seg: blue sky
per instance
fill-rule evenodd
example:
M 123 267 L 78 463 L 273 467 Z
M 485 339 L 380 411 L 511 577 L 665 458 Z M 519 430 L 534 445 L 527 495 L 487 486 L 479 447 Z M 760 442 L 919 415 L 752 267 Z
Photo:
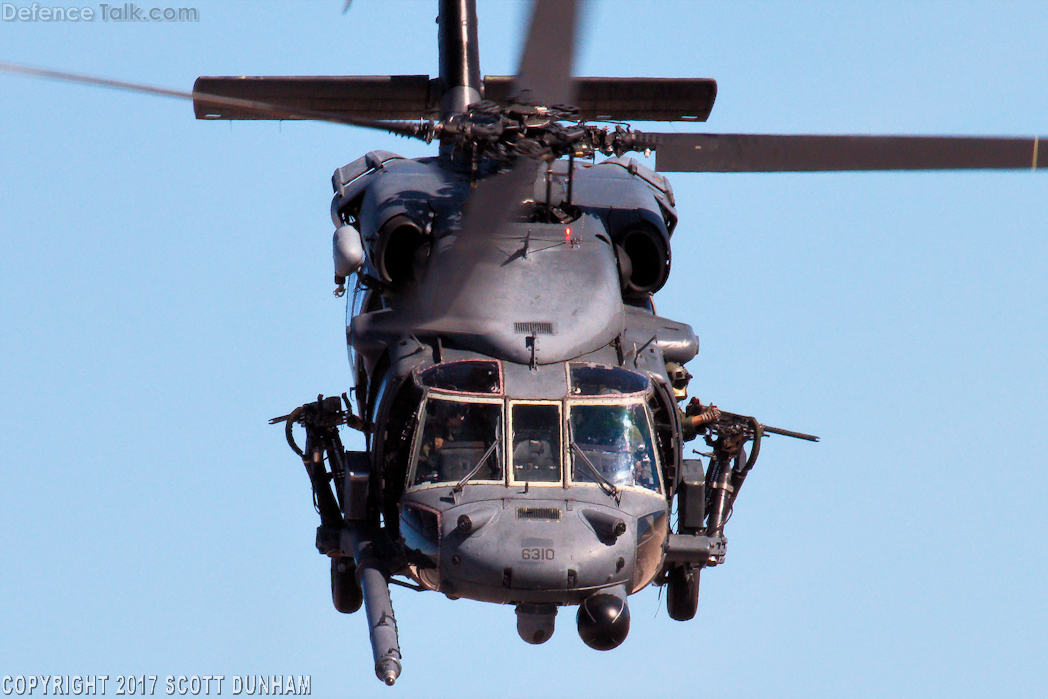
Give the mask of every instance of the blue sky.
M 534 648 L 517 638 L 513 609 L 393 590 L 406 669 L 392 690 L 375 681 L 363 615 L 341 616 L 330 606 L 327 563 L 312 548 L 316 519 L 303 469 L 267 420 L 317 395 L 347 390 L 342 302 L 331 296 L 330 172 L 372 149 L 424 155 L 425 145 L 326 124 L 195 122 L 188 103 L 0 75 L 0 674 L 311 675 L 314 696 L 652 696 L 671 692 L 720 697 L 1041 696 L 1048 681 L 1048 602 L 1044 596 L 1048 531 L 1048 326 L 1048 175 L 1028 173 L 674 175 L 681 222 L 674 236 L 673 273 L 656 300 L 661 315 L 691 323 L 702 340 L 692 391 L 724 408 L 823 437 L 819 445 L 769 438 L 728 525 L 728 563 L 703 574 L 699 616 L 684 625 L 669 619 L 655 588 L 631 597 L 632 629 L 626 644 L 606 654 L 586 649 L 574 630 L 574 609 L 563 610 L 554 639 Z M 678 128 L 716 132 L 1048 135 L 1048 4 L 1041 2 L 590 2 L 577 74 L 714 77 L 719 97 L 708 124 Z M 340 2 L 195 2 L 201 21 L 192 24 L 0 23 L 0 59 L 189 89 L 197 75 L 436 73 L 435 2 L 356 0 L 345 17 Z M 508 0 L 480 1 L 482 69 L 491 75 L 514 72 L 525 6 Z

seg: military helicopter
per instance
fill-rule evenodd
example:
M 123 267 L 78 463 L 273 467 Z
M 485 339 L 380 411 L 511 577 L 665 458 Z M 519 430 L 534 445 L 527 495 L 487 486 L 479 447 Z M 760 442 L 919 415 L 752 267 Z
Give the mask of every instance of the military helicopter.
M 683 367 L 698 351 L 691 328 L 657 317 L 650 299 L 669 275 L 670 235 L 676 222 L 672 192 L 666 179 L 621 156 L 634 149 L 654 149 L 660 170 L 1029 167 L 1044 165 L 1035 140 L 864 139 L 655 135 L 587 127 L 582 119 L 658 119 L 637 104 L 684 102 L 673 118 L 703 119 L 714 99 L 711 81 L 682 81 L 660 93 L 666 82 L 579 80 L 573 97 L 564 67 L 545 65 L 553 46 L 570 52 L 573 9 L 539 2 L 517 80 L 479 79 L 472 3 L 441 4 L 441 76 L 436 80 L 327 80 L 337 93 L 363 90 L 346 102 L 385 101 L 360 113 L 287 92 L 303 88 L 315 96 L 323 87 L 292 80 L 201 79 L 199 93 L 231 96 L 229 102 L 198 95 L 203 119 L 259 116 L 267 102 L 301 117 L 344 115 L 349 123 L 403 118 L 389 102 L 411 93 L 413 117 L 439 109 L 435 121 L 382 127 L 442 143 L 439 157 L 415 161 L 375 152 L 335 172 L 336 277 L 357 278 L 346 330 L 356 375 L 354 397 L 308 403 L 283 420 L 307 426 L 304 455 L 321 518 L 317 547 L 332 558 L 333 599 L 342 612 L 366 603 L 378 676 L 392 684 L 401 667 L 387 585 L 405 574 L 420 588 L 516 606 L 519 631 L 531 643 L 548 639 L 558 606 L 579 604 L 579 631 L 591 647 L 615 647 L 629 630 L 626 596 L 653 582 L 666 584 L 671 616 L 693 616 L 700 568 L 724 560 L 723 523 L 767 429 L 755 421 L 697 406 L 681 415 L 677 407 L 688 379 Z M 711 449 L 709 473 L 681 455 L 686 429 L 707 432 Z M 337 436 L 342 423 L 368 434 L 367 452 L 345 453 Z M 669 509 L 675 495 L 681 516 L 676 532 L 670 533 Z M 596 165 L 577 162 L 598 153 L 615 156 Z M 378 100 L 384 84 L 398 88 Z

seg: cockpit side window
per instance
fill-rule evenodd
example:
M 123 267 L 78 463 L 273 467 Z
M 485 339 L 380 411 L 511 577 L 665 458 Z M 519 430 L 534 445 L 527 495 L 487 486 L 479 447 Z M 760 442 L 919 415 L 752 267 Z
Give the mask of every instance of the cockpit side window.
M 496 361 L 466 360 L 439 364 L 423 371 L 418 374 L 419 383 L 423 386 L 449 392 L 485 395 L 497 395 L 502 393 L 502 379 L 499 365 Z
M 569 367 L 569 375 L 570 391 L 573 396 L 599 396 L 620 395 L 643 392 L 647 390 L 650 382 L 644 375 L 620 368 L 597 364 L 571 363 Z
M 456 483 L 470 474 L 477 465 L 482 464 L 472 479 L 478 481 L 503 481 L 502 457 L 498 448 L 488 451 L 497 439 L 501 414 L 501 402 L 483 402 L 447 400 L 430 396 L 426 401 L 417 447 L 417 457 L 410 482 L 412 486 L 449 482 Z
M 639 486 L 659 493 L 660 487 L 652 438 L 647 416 L 642 403 L 617 404 L 599 404 L 577 403 L 570 406 L 570 420 L 571 434 L 575 447 L 585 455 L 585 460 L 573 450 L 571 478 L 576 482 L 595 482 L 599 480 L 590 467 L 597 470 L 605 480 L 615 486 Z
M 545 483 L 561 484 L 562 480 L 561 416 L 560 403 L 512 403 L 512 473 L 514 482 Z

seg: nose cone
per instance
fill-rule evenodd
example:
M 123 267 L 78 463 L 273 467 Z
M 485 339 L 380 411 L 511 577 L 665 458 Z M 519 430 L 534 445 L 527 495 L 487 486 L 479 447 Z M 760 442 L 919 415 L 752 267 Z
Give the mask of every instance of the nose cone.
M 539 488 L 533 488 L 527 499 L 512 491 L 499 490 L 497 494 L 513 496 L 473 503 L 465 502 L 445 510 L 442 515 L 443 532 L 439 562 L 441 574 L 440 590 L 461 597 L 503 603 L 575 605 L 595 591 L 628 584 L 635 572 L 636 538 L 630 514 L 604 504 L 534 497 Z M 597 500 L 607 500 L 608 496 L 594 486 L 581 493 Z M 598 527 L 600 516 L 607 510 L 607 527 Z M 473 485 L 472 493 L 489 486 Z
M 610 650 L 621 644 L 629 633 L 630 617 L 624 589 L 618 588 L 612 591 L 600 591 L 587 598 L 580 604 L 577 617 L 579 635 L 588 646 L 596 650 Z

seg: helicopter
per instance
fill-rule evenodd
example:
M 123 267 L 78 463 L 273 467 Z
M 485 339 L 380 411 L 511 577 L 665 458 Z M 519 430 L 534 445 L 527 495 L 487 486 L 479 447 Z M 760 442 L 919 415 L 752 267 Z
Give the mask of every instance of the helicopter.
M 665 524 L 644 524 L 655 533 L 655 581 L 663 574 L 671 591 L 675 572 L 708 564 L 717 528 L 707 524 L 707 496 L 718 480 L 699 476 L 672 451 L 680 448 L 677 428 L 659 433 L 658 404 L 661 395 L 663 420 L 681 420 L 668 363 L 686 364 L 694 345 L 689 327 L 658 319 L 647 302 L 668 273 L 670 227 L 666 211 L 672 211 L 672 192 L 659 176 L 617 157 L 588 167 L 571 162 L 588 154 L 572 140 L 564 160 L 552 158 L 561 144 L 556 138 L 575 138 L 577 131 L 565 135 L 556 130 L 578 114 L 451 107 L 447 115 L 419 130 L 420 137 L 450 142 L 443 156 L 449 164 L 460 158 L 461 171 L 438 164 L 449 192 L 425 188 L 421 201 L 392 203 L 403 198 L 398 185 L 383 191 L 378 180 L 398 177 L 415 181 L 435 176 L 415 161 L 375 154 L 336 172 L 338 277 L 358 276 L 348 325 L 357 378 L 353 401 L 307 403 L 292 420 L 306 423 L 311 435 L 304 453 L 312 456 L 313 478 L 322 517 L 329 515 L 366 525 L 337 525 L 337 542 L 325 524 L 317 542 L 342 568 L 333 568 L 334 595 L 348 609 L 362 596 L 371 603 L 385 583 L 377 579 L 401 564 L 417 585 L 454 595 L 484 593 L 469 591 L 480 575 L 444 575 L 443 560 L 456 554 L 443 548 L 458 532 L 460 561 L 467 551 L 479 560 L 488 554 L 469 551 L 468 539 L 499 531 L 500 524 L 516 509 L 515 532 L 541 531 L 566 523 L 571 509 L 580 511 L 570 523 L 584 527 L 580 532 L 627 559 L 631 549 L 639 549 L 641 518 L 635 504 L 658 502 L 664 510 L 671 498 L 702 501 L 702 508 L 681 505 L 686 519 L 697 517 L 705 534 L 683 532 L 687 539 L 671 539 Z M 597 348 L 575 345 L 565 350 L 558 346 L 565 317 L 575 318 L 592 306 L 556 308 L 546 314 L 514 314 L 512 333 L 491 333 L 481 326 L 501 313 L 486 304 L 503 292 L 512 301 L 536 285 L 535 277 L 506 275 L 528 265 L 544 265 L 556 255 L 576 254 L 584 260 L 604 259 L 592 286 L 574 265 L 560 272 L 568 283 L 594 288 L 598 298 L 621 296 L 622 316 L 631 320 Z M 501 178 L 524 180 L 523 212 L 510 224 L 498 223 L 497 245 L 471 238 L 469 223 L 478 217 L 485 185 Z M 595 468 L 593 461 L 613 463 L 606 448 L 614 442 L 580 436 L 585 431 L 598 432 L 586 422 L 599 408 L 621 420 L 630 415 L 629 439 L 641 435 L 631 470 Z M 594 638 L 616 640 L 626 609 L 623 591 L 635 591 L 624 575 L 599 588 L 608 592 L 580 597 L 595 588 L 578 585 L 578 575 L 571 593 L 557 600 L 578 600 L 592 610 L 620 609 L 609 629 L 599 628 Z M 628 220 L 620 231 L 607 222 L 614 212 L 600 204 L 614 196 L 619 178 L 625 193 L 654 198 L 656 206 L 638 207 L 639 219 Z M 518 621 L 534 641 L 552 631 L 551 607 L 559 602 L 535 601 L 517 603 Z M 634 132 L 596 134 L 601 149 L 651 148 L 665 171 L 668 137 L 659 142 Z M 330 429 L 339 421 L 365 430 L 373 446 L 364 456 L 343 454 Z M 553 546 L 538 545 L 513 552 L 520 560 L 540 564 L 564 560 L 566 547 L 582 538 L 566 532 Z M 738 418 L 710 422 L 710 430 L 742 432 L 755 447 L 764 428 Z M 492 601 L 513 602 L 514 579 L 520 582 L 520 567 L 504 566 L 493 571 L 505 581 Z M 452 460 L 426 429 L 458 429 L 459 437 L 446 440 L 448 449 L 475 442 Z M 485 436 L 479 440 L 462 440 L 463 427 L 448 428 L 450 404 L 469 406 L 455 417 Z M 485 128 L 517 129 L 519 139 L 480 143 Z M 549 152 L 523 152 L 521 138 L 554 136 Z M 485 308 L 442 290 L 484 288 Z M 401 426 L 403 453 L 380 442 L 382 433 Z M 380 657 L 381 679 L 399 671 L 399 653 Z M 415 393 L 400 416 L 394 408 L 399 390 Z M 493 515 L 481 503 L 510 499 L 514 503 Z M 560 451 L 560 482 L 551 478 L 551 454 Z M 333 481 L 337 515 L 324 495 L 325 480 Z M 551 367 L 558 369 L 557 388 L 565 389 L 554 397 L 548 383 Z M 750 457 L 728 452 L 743 474 Z M 422 462 L 439 450 L 441 458 L 427 465 L 436 474 L 422 473 Z M 488 190 L 487 199 L 503 199 L 505 189 Z M 579 320 L 595 324 L 618 311 Z M 534 310 L 563 299 L 539 298 Z M 434 282 L 436 270 L 449 270 L 440 286 Z M 561 443 L 555 446 L 549 436 L 558 424 Z M 364 584 L 359 592 L 353 583 L 355 567 Z M 640 556 L 623 564 L 635 574 Z M 524 430 L 523 424 L 547 425 L 547 430 Z M 545 385 L 533 390 L 519 387 L 533 383 Z M 455 217 L 464 206 L 466 213 L 456 224 Z M 453 583 L 465 578 L 466 584 L 457 589 Z
M 587 120 L 706 120 L 717 88 L 710 80 L 568 79 L 575 18 L 573 3 L 536 3 L 517 77 L 480 79 L 474 5 L 445 1 L 439 10 L 440 78 L 358 79 L 361 92 L 334 109 L 321 98 L 333 82 L 202 77 L 194 91 L 252 101 L 291 96 L 290 105 L 388 121 L 439 109 L 440 119 L 400 126 L 398 134 L 442 142 L 437 159 L 410 160 L 376 151 L 334 172 L 335 278 L 340 294 L 348 277 L 358 275 L 346 322 L 356 399 L 322 398 L 280 418 L 309 473 L 321 522 L 316 547 L 332 558 L 332 597 L 337 610 L 351 613 L 366 605 L 377 676 L 389 685 L 398 678 L 401 658 L 388 585 L 399 572 L 422 590 L 515 606 L 518 634 L 530 644 L 550 639 L 559 607 L 578 604 L 578 633 L 591 648 L 607 650 L 621 645 L 629 631 L 628 596 L 653 582 L 666 585 L 668 614 L 679 621 L 695 617 L 701 569 L 725 561 L 724 526 L 765 432 L 818 440 L 694 403 L 680 411 L 689 376 L 683 366 L 695 356 L 699 345 L 690 327 L 656 316 L 651 299 L 668 277 L 675 215 L 672 189 L 666 179 L 623 154 L 654 149 L 659 171 L 1022 168 L 1044 167 L 1037 139 L 727 136 L 652 134 L 585 126 Z M 702 431 L 710 448 L 709 466 L 682 456 L 682 443 Z M 367 451 L 346 453 L 337 434 L 342 423 L 367 433 Z M 199 118 L 233 118 L 247 115 L 198 100 Z M 307 427 L 306 445 L 299 448 L 290 433 L 295 422 Z M 350 104 L 386 102 L 378 108 L 353 113 Z M 680 515 L 674 532 L 668 523 L 674 498 Z M 599 164 L 575 164 L 598 153 L 609 156 Z

